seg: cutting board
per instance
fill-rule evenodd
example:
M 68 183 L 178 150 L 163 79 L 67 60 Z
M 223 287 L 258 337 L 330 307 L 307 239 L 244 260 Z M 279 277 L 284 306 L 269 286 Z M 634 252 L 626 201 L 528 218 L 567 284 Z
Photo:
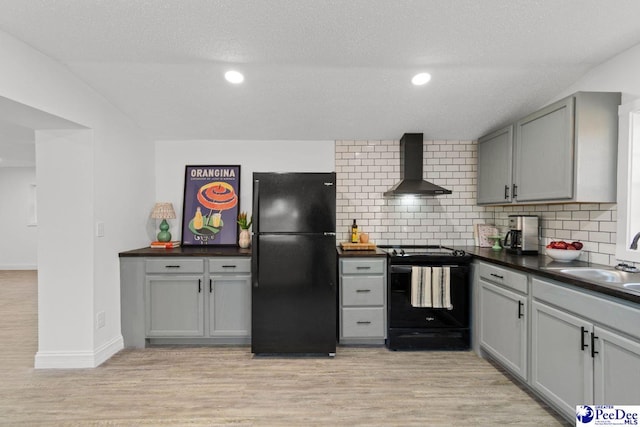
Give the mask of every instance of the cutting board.
M 340 246 L 342 250 L 375 250 L 377 246 L 373 243 L 356 243 L 346 242 L 342 242 L 341 241 Z

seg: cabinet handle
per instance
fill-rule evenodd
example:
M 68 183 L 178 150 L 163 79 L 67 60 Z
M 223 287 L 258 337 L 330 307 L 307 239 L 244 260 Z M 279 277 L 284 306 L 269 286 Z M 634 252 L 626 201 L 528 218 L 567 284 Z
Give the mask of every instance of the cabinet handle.
M 500 279 L 504 279 L 504 276 L 499 275 L 492 273 L 489 274 L 492 276 Z
M 209 279 L 209 288 L 211 294 L 212 292 L 212 279 Z
M 515 184 L 513 184 L 513 189 L 512 194 L 514 199 L 517 198 L 517 192 L 518 186 Z
M 202 280 L 200 279 L 198 279 L 198 293 L 201 293 L 202 289 Z
M 509 186 L 507 185 L 505 185 L 504 190 L 504 199 L 507 200 L 509 199 Z
M 222 265 L 222 268 L 236 268 L 236 265 Z
M 357 321 L 357 324 L 371 324 L 371 321 Z
M 372 291 L 369 289 L 359 289 L 355 291 L 358 293 L 368 293 Z
M 599 338 L 592 332 L 591 335 L 591 354 L 592 358 L 595 358 L 595 355 L 599 353 L 598 351 L 595 351 L 595 340 Z
M 180 268 L 180 265 L 165 265 L 165 268 Z
M 585 344 L 585 334 L 588 334 L 588 330 L 583 327 L 581 327 L 581 350 L 584 351 L 584 349 L 589 347 L 589 345 L 587 344 Z
M 522 301 L 518 301 L 518 317 L 519 319 L 523 317 L 524 313 L 523 315 L 522 308 L 524 307 L 524 303 Z
M 366 270 L 372 268 L 369 266 L 357 266 L 356 269 L 361 270 Z

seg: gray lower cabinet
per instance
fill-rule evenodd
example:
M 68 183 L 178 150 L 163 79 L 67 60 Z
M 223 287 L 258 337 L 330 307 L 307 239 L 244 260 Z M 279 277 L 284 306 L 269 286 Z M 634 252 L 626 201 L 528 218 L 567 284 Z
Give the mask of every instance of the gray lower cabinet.
M 145 280 L 144 299 L 145 321 L 145 334 L 147 338 L 168 336 L 179 337 L 204 337 L 204 297 L 203 288 L 205 269 L 204 261 L 200 259 L 179 259 L 159 258 L 145 260 Z
M 589 323 L 580 318 L 542 303 L 536 301 L 532 302 L 532 386 L 549 400 L 566 415 L 570 414 L 575 412 L 576 405 L 583 404 L 593 404 L 593 363 L 590 352 L 590 334 L 592 327 Z
M 147 275 L 145 281 L 145 323 L 146 337 L 204 337 L 204 299 L 202 289 L 204 275 L 196 276 L 177 274 L 163 276 Z
M 528 316 L 527 305 L 527 275 L 504 268 L 485 263 L 478 263 L 479 305 L 480 314 L 479 340 L 481 349 L 522 380 L 527 381 L 527 363 L 528 335 L 527 320 Z
M 339 271 L 340 281 L 339 302 L 339 343 L 344 344 L 384 344 L 386 336 L 386 258 L 340 258 Z
M 640 332 L 637 327 L 640 322 L 640 309 L 634 306 L 602 297 L 565 285 L 534 277 L 532 281 L 533 292 L 531 338 L 531 387 L 569 418 L 574 417 L 576 405 L 594 404 L 636 405 L 640 400 Z
M 213 259 L 209 261 L 209 274 L 210 280 L 209 297 L 209 335 L 213 337 L 251 337 L 251 282 L 250 259 L 246 258 L 230 258 L 228 259 Z
M 250 342 L 251 308 L 251 282 L 250 257 L 139 257 L 141 258 L 121 258 L 121 315 L 122 331 L 125 347 L 145 347 L 147 343 L 158 344 L 246 344 Z

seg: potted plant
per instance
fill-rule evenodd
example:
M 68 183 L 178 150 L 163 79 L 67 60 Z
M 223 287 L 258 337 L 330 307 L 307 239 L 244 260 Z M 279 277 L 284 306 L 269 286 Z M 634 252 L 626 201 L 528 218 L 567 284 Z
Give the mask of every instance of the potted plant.
M 238 216 L 237 222 L 240 227 L 239 241 L 238 243 L 241 248 L 248 248 L 250 245 L 251 238 L 250 234 L 249 229 L 252 223 L 251 217 L 248 217 L 247 212 L 240 212 Z

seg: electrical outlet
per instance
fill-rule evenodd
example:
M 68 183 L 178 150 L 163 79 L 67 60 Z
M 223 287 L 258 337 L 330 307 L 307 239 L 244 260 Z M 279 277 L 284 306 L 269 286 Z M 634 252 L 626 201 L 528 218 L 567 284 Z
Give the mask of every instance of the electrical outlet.
M 104 237 L 104 222 L 100 221 L 99 220 L 96 224 L 96 237 Z
M 103 328 L 105 325 L 105 318 L 106 316 L 104 311 L 100 311 L 102 312 L 98 312 L 96 316 L 96 325 L 97 329 Z

